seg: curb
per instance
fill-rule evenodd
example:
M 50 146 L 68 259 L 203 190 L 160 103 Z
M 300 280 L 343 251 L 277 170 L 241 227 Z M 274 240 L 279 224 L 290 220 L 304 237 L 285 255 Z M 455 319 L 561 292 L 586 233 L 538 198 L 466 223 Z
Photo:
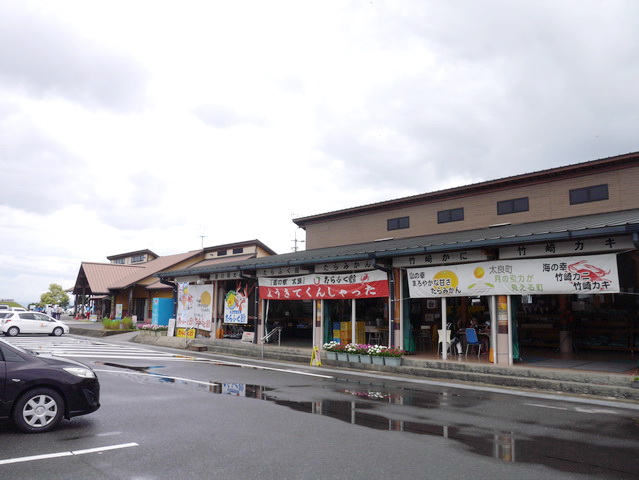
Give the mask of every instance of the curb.
M 569 394 L 618 399 L 639 402 L 639 389 L 632 387 L 632 377 L 627 376 L 577 372 L 554 369 L 515 367 L 511 368 L 491 365 L 476 365 L 439 361 L 420 361 L 408 358 L 404 359 L 404 365 L 396 367 L 356 363 L 348 363 L 322 358 L 323 366 L 340 370 L 353 370 L 374 373 L 389 373 L 404 377 L 424 378 L 442 381 L 470 383 L 485 386 L 494 386 L 543 391 L 555 394 Z M 234 345 L 200 339 L 185 340 L 181 338 L 138 335 L 130 340 L 137 343 L 165 347 L 232 355 L 253 358 L 262 358 L 262 345 L 250 344 Z M 264 359 L 284 361 L 308 365 L 310 360 L 310 350 L 269 346 L 264 351 Z

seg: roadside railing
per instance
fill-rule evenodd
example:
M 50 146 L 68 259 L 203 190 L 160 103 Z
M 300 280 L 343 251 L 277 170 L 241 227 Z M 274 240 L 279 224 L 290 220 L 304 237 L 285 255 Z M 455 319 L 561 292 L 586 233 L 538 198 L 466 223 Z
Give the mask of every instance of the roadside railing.
M 281 346 L 281 337 L 282 327 L 276 327 L 268 333 L 268 334 L 261 338 L 262 348 L 262 358 L 264 358 L 264 346 L 276 333 L 277 335 L 278 346 Z

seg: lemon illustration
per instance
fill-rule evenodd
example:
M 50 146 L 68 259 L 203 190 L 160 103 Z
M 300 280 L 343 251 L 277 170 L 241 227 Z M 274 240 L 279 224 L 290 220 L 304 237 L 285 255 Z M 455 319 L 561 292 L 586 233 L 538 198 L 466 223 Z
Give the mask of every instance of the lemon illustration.
M 444 270 L 440 271 L 433 276 L 433 280 L 438 281 L 435 287 L 436 290 L 440 291 L 445 288 L 456 288 L 458 285 L 458 277 L 453 271 Z
M 231 308 L 235 305 L 236 299 L 236 295 L 235 291 L 229 291 L 227 295 L 226 301 L 229 308 Z
M 478 279 L 482 278 L 485 274 L 484 268 L 482 267 L 476 267 L 474 271 L 474 276 Z
M 209 292 L 208 291 L 204 291 L 201 296 L 200 301 L 201 304 L 207 306 L 211 304 L 211 296 Z

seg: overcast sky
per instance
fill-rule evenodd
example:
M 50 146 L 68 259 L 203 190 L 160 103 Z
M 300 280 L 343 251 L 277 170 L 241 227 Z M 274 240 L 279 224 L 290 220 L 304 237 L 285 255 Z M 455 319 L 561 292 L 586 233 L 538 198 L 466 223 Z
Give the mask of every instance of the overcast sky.
M 305 238 L 292 222 L 292 216 L 304 216 L 639 150 L 639 2 L 608 0 L 484 0 L 158 1 L 63 1 L 0 0 L 0 296 L 26 303 L 37 300 L 51 283 L 73 287 L 81 261 L 107 262 L 106 256 L 148 248 L 161 256 L 257 238 L 279 253 L 291 252 L 293 237 Z

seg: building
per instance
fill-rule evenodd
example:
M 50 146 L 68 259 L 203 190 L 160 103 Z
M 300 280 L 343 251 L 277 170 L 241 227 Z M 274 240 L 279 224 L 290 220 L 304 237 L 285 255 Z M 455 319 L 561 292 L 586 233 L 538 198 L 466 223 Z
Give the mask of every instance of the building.
M 464 331 L 462 327 L 489 323 L 493 328 L 482 336 L 493 360 L 507 364 L 521 357 L 523 348 L 546 348 L 572 352 L 579 350 L 632 353 L 639 348 L 639 321 L 637 314 L 639 207 L 639 153 L 632 153 L 470 185 L 295 219 L 296 224 L 307 231 L 307 251 L 159 274 L 162 279 L 180 281 L 191 276 L 212 281 L 231 274 L 260 292 L 254 303 L 255 323 L 248 327 L 259 340 L 274 326 L 284 326 L 284 337 L 300 336 L 310 347 L 338 337 L 341 341 L 378 341 L 416 353 L 434 351 L 439 344 L 438 330 Z
M 86 301 L 76 299 L 76 305 L 92 304 L 92 312 L 98 318 L 136 316 L 138 321 L 150 321 L 153 314 L 153 299 L 175 299 L 175 285 L 163 283 L 156 276 L 159 272 L 176 270 L 196 266 L 209 266 L 274 254 L 275 252 L 258 240 L 230 244 L 219 245 L 168 256 L 159 256 L 148 250 L 144 250 L 109 256 L 110 263 L 82 262 L 72 293 Z

